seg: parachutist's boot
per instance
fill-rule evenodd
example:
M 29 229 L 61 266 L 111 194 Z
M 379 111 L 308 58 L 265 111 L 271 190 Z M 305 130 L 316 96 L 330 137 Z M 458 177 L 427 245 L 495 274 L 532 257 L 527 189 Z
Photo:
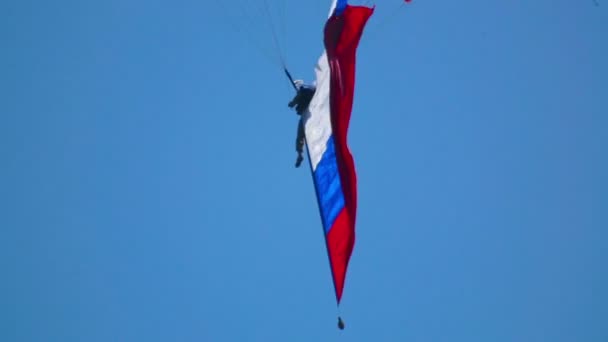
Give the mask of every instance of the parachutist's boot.
M 296 161 L 295 167 L 298 168 L 299 168 L 303 160 L 303 159 L 302 155 L 298 155 L 298 157 Z

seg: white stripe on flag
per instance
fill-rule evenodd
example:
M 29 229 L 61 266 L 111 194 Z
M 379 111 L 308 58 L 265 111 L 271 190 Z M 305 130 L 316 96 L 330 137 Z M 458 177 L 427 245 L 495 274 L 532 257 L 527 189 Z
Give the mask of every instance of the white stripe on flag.
M 327 147 L 327 142 L 332 134 L 332 129 L 330 119 L 330 70 L 326 53 L 324 52 L 319 59 L 315 69 L 316 79 L 316 91 L 309 105 L 309 109 L 305 121 L 305 133 L 308 146 L 309 156 L 312 164 L 313 172 L 319 163 Z

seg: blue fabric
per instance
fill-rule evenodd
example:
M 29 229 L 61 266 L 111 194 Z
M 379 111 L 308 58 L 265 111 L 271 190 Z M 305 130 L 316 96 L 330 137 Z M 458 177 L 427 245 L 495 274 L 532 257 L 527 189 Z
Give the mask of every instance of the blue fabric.
M 334 10 L 335 15 L 340 15 L 345 9 L 347 5 L 347 0 L 337 0 L 336 5 L 335 12 Z
M 327 148 L 320 161 L 314 173 L 314 179 L 317 190 L 323 226 L 326 234 L 329 232 L 338 215 L 343 208 L 345 204 L 336 158 L 333 135 L 329 137 L 327 144 Z

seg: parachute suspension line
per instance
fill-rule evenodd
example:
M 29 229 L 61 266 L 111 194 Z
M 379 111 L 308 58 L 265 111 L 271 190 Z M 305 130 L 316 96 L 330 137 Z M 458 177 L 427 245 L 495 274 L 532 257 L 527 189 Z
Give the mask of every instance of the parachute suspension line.
M 253 23 L 252 19 L 242 7 L 236 5 L 240 11 L 240 15 L 236 15 L 239 19 L 229 15 L 228 21 L 234 32 L 240 35 L 246 35 L 250 44 L 267 60 L 273 65 L 280 66 L 280 64 L 273 57 L 271 52 L 264 48 L 258 39 L 252 34 L 250 30 L 242 29 L 237 22 L 241 21 L 241 20 L 245 22 L 247 27 L 252 27 Z M 223 1 L 215 1 L 212 3 L 218 3 L 221 7 L 220 11 L 223 13 L 236 13 L 233 7 L 229 9 Z
M 279 36 L 275 28 L 275 24 L 271 14 L 270 7 L 267 0 L 263 1 L 264 6 L 265 14 L 268 19 L 268 22 L 272 33 L 273 39 L 281 65 L 285 74 L 289 80 L 291 85 L 296 92 L 298 91 L 293 78 L 287 68 L 287 64 L 285 58 Z M 285 40 L 285 9 L 287 1 L 285 0 L 280 2 L 279 11 L 279 19 L 277 25 L 279 30 L 283 33 L 281 36 Z
M 286 12 L 287 0 L 283 0 L 280 2 L 279 11 L 279 24 L 282 41 L 281 42 L 281 46 L 286 50 L 284 51 L 289 51 L 289 46 L 288 48 L 287 43 L 288 41 L 286 31 L 287 33 L 286 26 Z
M 384 18 L 379 24 L 382 25 L 386 25 L 389 21 L 394 19 L 400 12 L 404 7 L 407 1 L 404 1 L 392 11 L 391 12 L 390 16 Z
M 338 320 L 337 325 L 340 330 L 344 330 L 345 326 L 344 322 L 341 317 L 340 303 L 337 304 L 338 318 L 337 316 Z
M 379 19 L 377 24 L 368 31 L 366 35 L 370 41 L 374 41 L 374 36 L 391 21 L 398 15 L 400 14 L 402 9 L 408 1 L 404 1 L 402 0 L 400 5 L 391 10 L 390 13 Z
M 264 7 L 265 13 L 268 19 L 273 38 L 273 39 L 278 56 L 281 64 L 284 69 L 286 68 L 286 65 L 282 50 L 279 41 L 277 33 L 275 29 L 273 21 L 267 0 L 264 0 Z
M 266 20 L 263 20 L 268 26 L 270 30 L 273 37 L 273 42 L 275 50 L 275 54 L 276 62 L 277 66 L 282 67 L 285 65 L 280 48 L 276 41 L 276 34 L 274 28 L 273 21 L 272 17 L 270 13 L 269 6 L 266 0 L 263 1 L 264 7 L 263 7 L 255 0 L 248 0 L 249 6 L 256 9 L 258 13 L 256 17 L 252 18 L 250 16 L 250 22 L 253 23 L 256 19 L 254 18 L 262 18 L 266 17 Z M 258 6 L 254 6 L 253 1 Z M 253 25 L 247 26 L 252 27 Z

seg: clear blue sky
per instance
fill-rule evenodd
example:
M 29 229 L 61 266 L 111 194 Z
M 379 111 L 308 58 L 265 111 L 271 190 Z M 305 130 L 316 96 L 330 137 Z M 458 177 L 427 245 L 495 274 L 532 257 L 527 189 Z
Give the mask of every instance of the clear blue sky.
M 1 342 L 233 341 L 608 342 L 608 2 L 552 0 L 524 1 L 417 1 L 394 12 L 401 1 L 380 0 L 359 48 L 356 97 L 349 137 L 360 183 L 357 240 L 340 309 L 348 327 L 342 332 L 336 328 L 337 313 L 316 201 L 308 168 L 294 169 L 296 115 L 286 107 L 293 93 L 280 71 L 260 52 L 275 46 L 262 18 L 247 23 L 253 12 L 239 12 L 239 3 L 251 9 L 257 0 L 239 0 L 222 5 L 217 1 L 6 1 L 0 4 L 0 338 Z M 277 16 L 279 41 L 294 75 L 310 80 L 322 46 L 322 28 L 330 1 L 288 1 L 283 16 Z M 281 0 L 268 0 L 272 9 L 282 14 Z

